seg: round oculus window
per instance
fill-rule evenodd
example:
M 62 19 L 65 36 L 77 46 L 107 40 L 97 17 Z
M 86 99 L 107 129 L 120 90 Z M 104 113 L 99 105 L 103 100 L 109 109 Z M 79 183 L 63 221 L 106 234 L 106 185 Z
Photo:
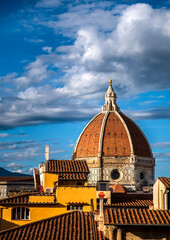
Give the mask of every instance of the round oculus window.
M 120 178 L 120 174 L 118 170 L 114 170 L 111 172 L 111 176 L 113 180 L 116 180 Z

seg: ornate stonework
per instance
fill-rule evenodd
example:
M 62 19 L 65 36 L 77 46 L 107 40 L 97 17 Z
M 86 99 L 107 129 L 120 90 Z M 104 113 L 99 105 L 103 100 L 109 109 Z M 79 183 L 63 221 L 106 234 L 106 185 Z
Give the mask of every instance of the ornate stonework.
M 121 112 L 119 107 L 116 102 L 116 94 L 113 89 L 111 80 L 110 79 L 108 89 L 105 95 L 105 102 L 101 112 L 94 117 L 87 125 L 82 132 L 75 145 L 73 153 L 73 160 L 86 160 L 91 172 L 89 176 L 89 184 L 96 184 L 100 180 L 109 180 L 111 186 L 117 181 L 129 188 L 135 189 L 135 188 L 143 186 L 153 185 L 154 181 L 154 171 L 155 163 L 149 143 L 141 129 L 127 116 Z

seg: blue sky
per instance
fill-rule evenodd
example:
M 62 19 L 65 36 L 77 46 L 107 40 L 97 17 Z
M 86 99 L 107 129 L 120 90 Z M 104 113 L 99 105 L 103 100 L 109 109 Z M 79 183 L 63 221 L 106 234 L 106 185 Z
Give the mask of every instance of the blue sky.
M 0 123 L 0 166 L 12 171 L 27 173 L 32 171 L 32 168 L 37 167 L 39 162 L 44 161 L 44 149 L 46 144 L 50 145 L 50 159 L 70 159 L 75 142 L 85 125 L 93 116 L 99 112 L 104 102 L 104 94 L 108 86 L 108 81 L 111 76 L 121 110 L 137 122 L 146 135 L 151 145 L 156 161 L 156 176 L 169 176 L 170 162 L 170 139 L 169 135 L 170 101 L 169 93 L 170 85 L 170 1 L 94 1 L 34 0 L 7 0 L 0 2 L 0 18 L 1 24 L 0 29 L 1 33 L 0 44 Z

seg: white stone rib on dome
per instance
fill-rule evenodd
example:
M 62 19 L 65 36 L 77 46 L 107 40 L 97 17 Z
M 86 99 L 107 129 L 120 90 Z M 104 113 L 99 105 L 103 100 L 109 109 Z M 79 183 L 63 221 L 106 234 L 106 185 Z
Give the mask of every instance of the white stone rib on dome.
M 72 158 L 74 159 L 74 155 L 75 156 L 78 144 L 81 138 L 81 137 L 86 129 L 94 119 L 102 113 L 101 111 L 100 113 L 99 113 L 92 118 L 87 125 L 86 125 L 81 133 L 78 138 L 76 142 L 75 146 L 73 150 Z

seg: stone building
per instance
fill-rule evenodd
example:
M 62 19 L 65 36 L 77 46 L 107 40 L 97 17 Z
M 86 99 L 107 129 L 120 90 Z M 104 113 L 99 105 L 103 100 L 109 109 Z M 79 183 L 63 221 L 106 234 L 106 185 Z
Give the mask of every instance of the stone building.
M 1 198 L 5 198 L 9 196 L 10 196 L 19 192 L 30 191 L 30 190 L 34 190 L 34 181 L 33 177 L 0 177 L 0 200 Z
M 136 123 L 126 115 L 120 111 L 120 107 L 116 104 L 116 94 L 112 86 L 112 80 L 110 80 L 108 89 L 105 95 L 105 103 L 100 113 L 99 113 L 89 122 L 80 135 L 75 145 L 73 152 L 73 160 L 86 160 L 90 169 L 89 184 L 97 184 L 97 181 L 109 181 L 112 186 L 116 181 L 124 185 L 130 189 L 135 189 L 144 186 L 151 186 L 154 184 L 155 166 L 155 162 L 149 142 L 142 131 Z
M 170 210 L 170 177 L 159 177 L 156 181 L 153 187 L 153 195 L 154 203 L 154 208 L 157 209 Z

